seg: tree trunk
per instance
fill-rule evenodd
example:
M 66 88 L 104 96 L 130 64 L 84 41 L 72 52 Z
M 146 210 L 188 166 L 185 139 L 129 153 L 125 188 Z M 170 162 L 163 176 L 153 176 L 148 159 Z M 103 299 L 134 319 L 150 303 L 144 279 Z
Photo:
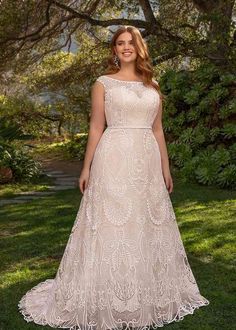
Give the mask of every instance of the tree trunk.
M 61 132 L 62 134 L 61 130 L 63 122 L 61 119 L 58 124 L 58 129 L 57 127 L 58 132 L 58 135 L 61 136 L 62 135 Z
M 198 9 L 200 11 L 205 14 L 207 19 L 210 23 L 207 39 L 208 40 L 208 44 L 205 55 L 208 58 L 217 65 L 223 67 L 229 65 L 230 55 L 232 50 L 232 46 L 230 44 L 230 30 L 232 17 L 232 13 L 234 4 L 234 0 L 193 0 L 193 2 Z

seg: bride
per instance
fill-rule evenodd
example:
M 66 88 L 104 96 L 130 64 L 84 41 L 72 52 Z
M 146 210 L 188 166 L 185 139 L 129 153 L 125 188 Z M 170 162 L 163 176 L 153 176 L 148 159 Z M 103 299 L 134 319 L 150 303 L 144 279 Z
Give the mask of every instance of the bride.
M 118 29 L 111 40 L 111 54 L 106 73 L 98 77 L 92 88 L 92 108 L 88 140 L 83 167 L 79 180 L 79 185 L 82 195 L 80 206 L 60 264 L 54 279 L 47 279 L 28 291 L 19 301 L 19 309 L 26 321 L 57 328 L 78 329 L 152 329 L 182 319 L 199 307 L 210 304 L 208 300 L 200 294 L 198 286 L 189 264 L 181 238 L 170 196 L 173 189 L 173 182 L 170 171 L 166 145 L 162 125 L 162 96 L 159 85 L 153 78 L 153 72 L 146 44 L 137 28 L 130 26 L 125 26 Z

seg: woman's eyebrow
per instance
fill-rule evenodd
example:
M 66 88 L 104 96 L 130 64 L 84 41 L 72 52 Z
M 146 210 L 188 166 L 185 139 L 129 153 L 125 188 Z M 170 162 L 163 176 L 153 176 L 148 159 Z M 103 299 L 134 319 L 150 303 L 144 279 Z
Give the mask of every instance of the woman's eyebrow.
M 120 41 L 116 41 L 119 42 L 125 42 L 125 40 L 118 40 Z M 130 41 L 128 42 L 134 41 L 132 39 L 127 41 Z

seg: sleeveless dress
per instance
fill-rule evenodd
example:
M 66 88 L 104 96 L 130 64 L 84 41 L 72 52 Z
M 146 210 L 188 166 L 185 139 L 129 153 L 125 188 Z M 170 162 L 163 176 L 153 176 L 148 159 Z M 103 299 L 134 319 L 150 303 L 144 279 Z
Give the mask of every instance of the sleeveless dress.
M 208 300 L 201 295 L 188 261 L 181 238 L 172 204 L 162 174 L 159 146 L 152 130 L 152 125 L 157 114 L 160 100 L 159 94 L 154 88 L 145 86 L 141 81 L 124 81 L 103 75 L 96 79 L 105 86 L 105 113 L 107 126 L 98 142 L 91 165 L 89 183 L 83 194 L 77 215 L 55 278 L 40 283 L 25 294 L 21 299 L 18 306 L 26 321 L 58 328 L 74 329 L 145 329 L 161 327 L 170 322 L 182 320 L 185 315 L 192 314 L 197 307 L 210 304 Z

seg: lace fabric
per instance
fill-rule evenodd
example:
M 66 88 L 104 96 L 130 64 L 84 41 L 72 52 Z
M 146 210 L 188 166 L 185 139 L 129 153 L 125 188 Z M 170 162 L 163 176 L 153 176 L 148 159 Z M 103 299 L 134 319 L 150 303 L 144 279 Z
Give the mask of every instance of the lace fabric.
M 82 197 L 77 215 L 55 278 L 40 283 L 25 294 L 19 303 L 19 309 L 27 322 L 33 321 L 38 324 L 59 328 L 76 329 L 142 329 L 157 328 L 174 321 L 182 320 L 185 315 L 192 314 L 196 308 L 209 304 L 208 300 L 201 295 L 187 258 L 180 234 L 171 200 L 163 179 L 159 146 L 151 128 L 158 110 L 159 94 L 152 88 L 144 86 L 142 82 L 132 82 L 122 81 L 106 76 L 100 76 L 97 80 L 105 87 L 105 110 L 107 126 L 96 148 L 91 166 L 89 184 Z

